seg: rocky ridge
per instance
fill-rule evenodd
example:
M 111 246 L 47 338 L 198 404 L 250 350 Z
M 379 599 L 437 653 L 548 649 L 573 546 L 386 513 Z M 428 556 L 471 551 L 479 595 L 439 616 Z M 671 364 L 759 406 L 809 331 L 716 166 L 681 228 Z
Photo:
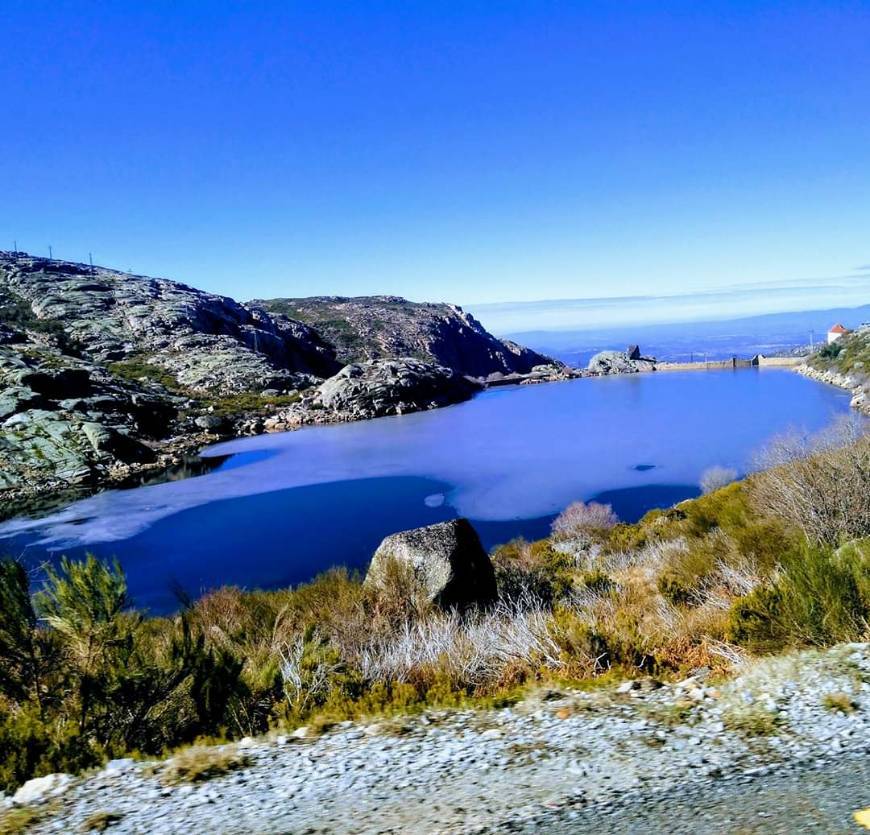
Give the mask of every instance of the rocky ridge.
M 391 360 L 377 360 L 350 364 L 302 397 L 299 402 L 265 420 L 264 427 L 267 431 L 279 431 L 310 424 L 347 422 L 438 408 L 466 400 L 483 388 L 483 384 L 442 366 L 409 358 L 399 358 Z
M 474 319 L 452 305 L 419 305 L 389 296 L 347 300 L 320 329 L 257 303 L 244 304 L 173 281 L 12 252 L 0 252 L 0 501 L 8 506 L 24 497 L 76 486 L 88 489 L 125 480 L 148 469 L 163 469 L 214 438 L 292 428 L 305 424 L 357 420 L 438 407 L 468 399 L 490 377 L 499 382 L 537 381 L 569 377 L 563 365 L 487 333 Z M 347 343 L 335 334 L 354 331 L 359 362 L 347 363 Z
M 258 300 L 253 303 L 274 314 L 288 316 L 316 328 L 335 348 L 337 358 L 344 364 L 399 357 L 413 358 L 450 368 L 462 375 L 482 379 L 494 374 L 528 374 L 534 367 L 554 363 L 550 358 L 508 340 L 501 340 L 486 331 L 476 319 L 456 305 L 441 303 L 418 303 L 394 296 L 368 296 L 364 297 L 322 297 Z
M 690 792 L 699 801 L 694 814 L 705 814 L 704 797 L 736 782 L 755 781 L 761 788 L 768 778 L 802 768 L 826 769 L 826 763 L 865 757 L 870 753 L 870 645 L 864 643 L 745 664 L 737 678 L 716 684 L 703 669 L 672 685 L 644 678 L 597 691 L 543 689 L 501 710 L 432 710 L 420 716 L 341 724 L 319 737 L 304 729 L 212 750 L 238 755 L 241 768 L 204 782 L 176 786 L 166 780 L 173 763 L 111 762 L 97 774 L 80 778 L 59 775 L 26 784 L 15 796 L 0 801 L 0 810 L 27 810 L 34 833 L 79 831 L 87 822 L 111 817 L 113 832 L 304 832 L 319 833 L 395 832 L 468 833 L 546 830 L 554 815 L 572 832 L 571 823 L 596 825 L 629 808 L 636 810 L 637 831 L 643 831 L 644 810 L 657 805 L 657 798 Z

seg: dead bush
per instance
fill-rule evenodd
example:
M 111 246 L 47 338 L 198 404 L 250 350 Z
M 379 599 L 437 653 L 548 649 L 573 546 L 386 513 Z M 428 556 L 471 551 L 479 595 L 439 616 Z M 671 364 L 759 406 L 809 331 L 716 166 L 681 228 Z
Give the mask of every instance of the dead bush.
M 775 441 L 764 453 L 760 463 L 767 468 L 752 478 L 751 494 L 758 512 L 785 520 L 798 528 L 809 542 L 835 545 L 870 534 L 870 436 L 865 425 L 849 419 L 813 438 L 795 435 L 784 436 Z

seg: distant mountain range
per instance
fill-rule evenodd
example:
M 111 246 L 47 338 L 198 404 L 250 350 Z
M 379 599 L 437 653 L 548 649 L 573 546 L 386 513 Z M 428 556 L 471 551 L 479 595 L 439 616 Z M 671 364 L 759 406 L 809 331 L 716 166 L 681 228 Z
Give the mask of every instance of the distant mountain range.
M 858 307 L 839 307 L 830 309 L 769 314 L 724 320 L 645 325 L 629 325 L 571 330 L 530 330 L 511 333 L 509 338 L 575 366 L 585 366 L 591 356 L 602 350 L 623 350 L 630 344 L 639 344 L 644 354 L 671 361 L 683 361 L 693 359 L 724 359 L 732 356 L 749 357 L 759 353 L 769 355 L 792 352 L 796 348 L 824 343 L 829 327 L 838 321 L 850 329 L 870 320 L 870 304 Z

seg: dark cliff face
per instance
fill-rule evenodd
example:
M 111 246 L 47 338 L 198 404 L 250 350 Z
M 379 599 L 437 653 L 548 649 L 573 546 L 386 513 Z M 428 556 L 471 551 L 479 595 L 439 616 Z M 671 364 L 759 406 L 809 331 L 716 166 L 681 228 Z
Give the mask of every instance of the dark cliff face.
M 494 373 L 528 373 L 534 366 L 553 363 L 552 359 L 511 342 L 500 340 L 485 330 L 475 318 L 455 305 L 439 303 L 415 303 L 396 296 L 370 296 L 366 297 L 323 297 L 258 300 L 255 304 L 273 313 L 305 322 L 315 328 L 335 347 L 338 358 L 344 363 L 401 357 L 412 357 L 441 365 L 468 376 L 485 377 Z

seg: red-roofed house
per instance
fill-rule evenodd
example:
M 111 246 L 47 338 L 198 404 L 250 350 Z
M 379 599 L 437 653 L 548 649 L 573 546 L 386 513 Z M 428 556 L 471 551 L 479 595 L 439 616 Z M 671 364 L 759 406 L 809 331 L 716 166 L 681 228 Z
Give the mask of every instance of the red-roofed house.
M 843 325 L 838 323 L 832 326 L 828 332 L 827 337 L 827 343 L 831 344 L 835 342 L 845 334 L 849 332 Z

